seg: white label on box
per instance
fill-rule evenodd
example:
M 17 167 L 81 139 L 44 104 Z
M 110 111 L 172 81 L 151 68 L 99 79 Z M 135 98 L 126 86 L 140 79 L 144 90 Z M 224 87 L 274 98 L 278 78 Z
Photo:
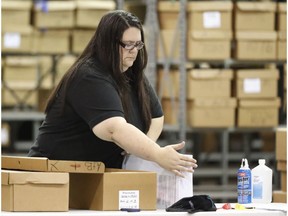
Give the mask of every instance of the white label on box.
M 4 39 L 4 47 L 9 48 L 19 48 L 21 43 L 21 37 L 19 33 L 15 32 L 7 32 L 6 34 L 5 32 Z
M 221 26 L 221 13 L 216 11 L 212 11 L 214 12 L 204 12 L 203 15 L 203 24 L 205 28 L 220 28 Z
M 9 142 L 9 138 L 8 131 L 6 128 L 1 128 L 1 144 L 4 145 L 8 143 Z
M 139 209 L 139 191 L 137 190 L 127 190 L 123 191 L 119 191 L 119 209 L 124 208 L 128 208 Z
M 244 80 L 243 85 L 243 89 L 245 93 L 249 94 L 250 93 L 260 93 L 261 91 L 261 80 L 258 78 L 247 78 L 245 79 Z

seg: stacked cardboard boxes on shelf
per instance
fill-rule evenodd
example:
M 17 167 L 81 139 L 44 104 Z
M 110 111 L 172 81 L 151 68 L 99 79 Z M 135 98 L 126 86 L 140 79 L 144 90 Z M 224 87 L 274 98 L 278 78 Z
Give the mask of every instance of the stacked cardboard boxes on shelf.
M 117 169 L 107 169 L 102 162 L 80 161 L 72 161 L 50 160 L 46 158 L 38 158 L 2 156 L 1 185 L 1 193 L 2 211 L 67 211 L 71 208 L 76 209 L 107 210 L 118 210 L 121 208 L 140 208 L 144 210 L 156 210 L 156 186 L 157 178 L 155 172 L 130 171 Z M 45 198 L 42 197 L 45 193 Z
M 282 189 L 278 190 L 273 191 L 273 202 L 280 202 L 287 203 L 287 128 L 278 128 L 276 132 L 276 151 L 277 169 L 280 174 L 281 188 Z
M 276 60 L 276 43 L 277 35 L 275 29 L 275 24 L 276 2 L 245 2 L 237 1 L 235 4 L 235 20 L 234 27 L 236 44 L 236 48 L 234 54 L 234 58 L 241 60 Z
M 236 96 L 239 100 L 237 122 L 237 126 L 242 127 L 276 127 L 279 123 L 278 117 L 280 104 L 280 98 L 278 98 L 278 86 L 279 72 L 276 68 L 274 69 L 240 69 L 236 71 Z

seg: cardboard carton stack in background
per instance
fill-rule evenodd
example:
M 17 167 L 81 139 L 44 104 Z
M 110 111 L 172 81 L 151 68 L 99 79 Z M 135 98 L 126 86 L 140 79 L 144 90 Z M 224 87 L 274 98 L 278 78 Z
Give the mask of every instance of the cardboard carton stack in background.
M 233 70 L 227 69 L 190 69 L 187 74 L 187 117 L 188 125 L 192 127 L 235 127 L 235 121 L 236 99 L 231 97 L 231 86 L 232 80 L 234 75 Z
M 235 5 L 234 14 L 234 31 L 235 35 L 236 45 L 234 52 L 234 58 L 240 60 L 276 60 L 276 44 L 277 34 L 275 30 L 275 24 L 276 2 L 266 2 L 262 1 L 256 2 L 248 2 L 236 1 L 234 7 Z
M 232 2 L 228 1 L 198 1 L 194 2 L 188 2 L 188 14 L 189 12 L 188 21 L 187 44 L 187 59 L 192 60 L 220 60 L 229 59 L 231 56 L 232 23 Z
M 277 128 L 276 133 L 276 150 L 277 170 L 279 171 L 280 175 L 280 179 L 281 189 L 279 190 L 274 190 L 273 193 L 273 202 L 280 202 L 287 203 L 287 128 Z
M 276 28 L 278 36 L 277 41 L 277 59 L 280 60 L 287 60 L 287 3 L 285 2 L 278 2 L 277 5 L 277 16 L 276 14 L 277 19 L 276 24 Z
M 278 97 L 278 86 L 279 72 L 276 68 L 268 69 L 240 69 L 236 71 L 236 96 L 239 100 L 237 120 L 237 126 L 242 127 L 271 127 L 278 126 L 278 117 L 280 104 L 280 100 Z

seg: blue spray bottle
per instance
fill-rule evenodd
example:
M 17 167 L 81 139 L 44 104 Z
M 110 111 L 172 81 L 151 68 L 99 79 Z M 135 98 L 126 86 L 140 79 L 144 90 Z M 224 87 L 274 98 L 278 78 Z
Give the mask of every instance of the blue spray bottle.
M 251 170 L 250 170 L 248 162 L 246 158 L 243 158 L 242 160 L 240 169 L 238 170 L 237 177 L 237 185 L 238 199 L 238 203 L 240 204 L 244 204 L 251 203 Z

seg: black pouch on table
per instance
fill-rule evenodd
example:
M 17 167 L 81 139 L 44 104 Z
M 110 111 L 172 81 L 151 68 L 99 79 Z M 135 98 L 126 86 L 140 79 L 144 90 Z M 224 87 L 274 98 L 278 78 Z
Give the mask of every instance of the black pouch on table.
M 217 209 L 214 202 L 209 195 L 197 195 L 190 197 L 186 197 L 181 199 L 167 208 L 166 209 L 167 212 L 183 212 L 194 213 L 204 211 L 216 211 Z

